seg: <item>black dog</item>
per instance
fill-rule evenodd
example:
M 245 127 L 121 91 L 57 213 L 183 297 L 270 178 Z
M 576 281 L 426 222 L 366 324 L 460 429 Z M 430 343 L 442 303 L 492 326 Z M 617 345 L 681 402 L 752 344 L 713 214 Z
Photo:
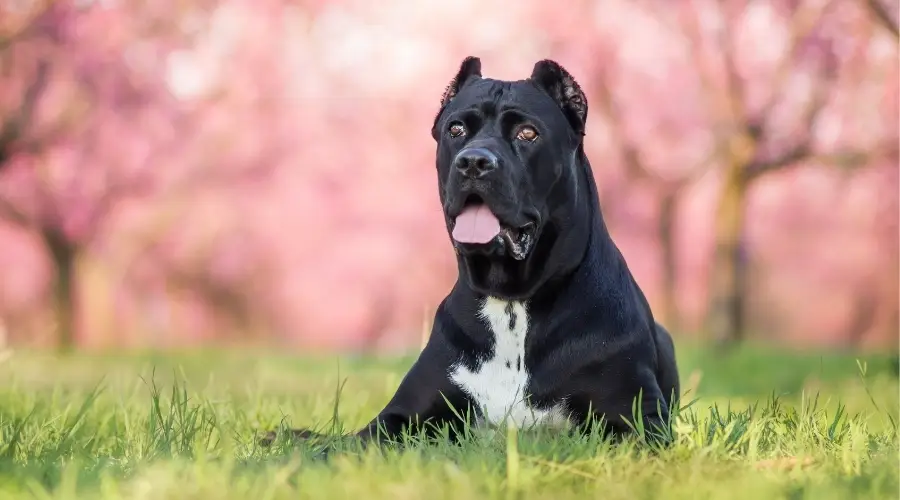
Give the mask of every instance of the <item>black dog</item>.
M 634 401 L 640 394 L 640 424 L 648 431 L 668 429 L 669 409 L 677 403 L 679 384 L 673 343 L 667 331 L 655 322 L 648 303 L 604 225 L 592 170 L 582 147 L 588 108 L 585 95 L 570 73 L 549 59 L 537 63 L 529 80 L 507 81 L 482 78 L 480 59 L 468 57 L 445 92 L 431 133 L 437 142 L 437 175 L 446 224 L 458 257 L 459 279 L 437 310 L 430 340 L 388 404 L 357 436 L 367 440 L 390 441 L 406 429 L 427 429 L 458 422 L 469 410 L 477 423 L 498 423 L 508 418 L 519 427 L 535 424 L 575 424 L 583 428 L 603 417 L 607 430 L 621 436 L 629 432 Z

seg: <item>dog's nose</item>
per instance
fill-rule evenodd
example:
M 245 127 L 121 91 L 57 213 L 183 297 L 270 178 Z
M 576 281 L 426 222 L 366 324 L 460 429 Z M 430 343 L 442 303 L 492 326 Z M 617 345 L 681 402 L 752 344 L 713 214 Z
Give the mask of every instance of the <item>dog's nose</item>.
M 460 171 L 465 176 L 473 179 L 482 177 L 498 167 L 498 158 L 491 152 L 484 148 L 471 148 L 460 152 L 456 157 L 454 161 L 454 167 Z

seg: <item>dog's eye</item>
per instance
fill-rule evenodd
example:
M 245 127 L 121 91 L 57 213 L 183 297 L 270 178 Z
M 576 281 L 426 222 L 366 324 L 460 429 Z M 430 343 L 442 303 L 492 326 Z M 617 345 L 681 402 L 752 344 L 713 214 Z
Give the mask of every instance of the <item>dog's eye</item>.
M 457 124 L 450 125 L 449 132 L 450 136 L 456 138 L 454 137 L 459 137 L 465 135 L 465 127 L 461 124 Z
M 532 142 L 537 139 L 538 135 L 537 131 L 533 127 L 527 126 L 523 126 L 518 132 L 516 138 L 519 140 L 525 141 Z

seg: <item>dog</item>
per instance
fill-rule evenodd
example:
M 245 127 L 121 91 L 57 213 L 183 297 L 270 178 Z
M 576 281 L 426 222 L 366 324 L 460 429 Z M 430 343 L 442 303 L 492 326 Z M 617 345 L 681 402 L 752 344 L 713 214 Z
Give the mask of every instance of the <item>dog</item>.
M 462 415 L 474 416 L 475 425 L 513 424 L 520 428 L 541 425 L 588 429 L 598 421 L 606 432 L 622 438 L 640 428 L 665 441 L 671 409 L 677 405 L 680 388 L 673 342 L 667 330 L 655 321 L 647 301 L 605 225 L 592 170 L 583 146 L 588 108 L 586 96 L 571 74 L 553 60 L 539 60 L 526 80 L 508 81 L 482 77 L 480 58 L 467 57 L 445 91 L 431 133 L 436 143 L 436 165 L 439 193 L 448 233 L 456 254 L 459 278 L 436 310 L 429 340 L 383 410 L 354 435 L 366 442 L 389 443 L 407 431 L 449 428 L 456 437 Z M 294 430 L 296 436 L 311 437 L 310 431 Z

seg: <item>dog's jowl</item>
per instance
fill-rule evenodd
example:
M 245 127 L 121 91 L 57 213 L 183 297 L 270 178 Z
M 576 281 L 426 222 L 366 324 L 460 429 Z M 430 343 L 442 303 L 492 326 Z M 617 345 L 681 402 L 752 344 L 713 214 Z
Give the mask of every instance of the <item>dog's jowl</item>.
M 438 308 L 428 343 L 384 409 L 357 435 L 365 439 L 390 440 L 406 429 L 459 428 L 460 416 L 471 415 L 475 424 L 561 425 L 584 429 L 602 418 L 608 431 L 620 435 L 631 432 L 632 424 L 650 431 L 668 428 L 669 409 L 677 403 L 679 384 L 673 344 L 668 332 L 655 321 L 647 301 L 604 224 L 593 174 L 583 146 L 589 102 L 571 74 L 551 60 L 537 61 L 529 78 L 513 82 L 482 77 L 479 58 L 466 58 L 443 95 L 431 134 L 436 142 L 436 178 L 448 235 L 458 258 L 458 280 Z M 637 397 L 639 413 L 632 412 Z

